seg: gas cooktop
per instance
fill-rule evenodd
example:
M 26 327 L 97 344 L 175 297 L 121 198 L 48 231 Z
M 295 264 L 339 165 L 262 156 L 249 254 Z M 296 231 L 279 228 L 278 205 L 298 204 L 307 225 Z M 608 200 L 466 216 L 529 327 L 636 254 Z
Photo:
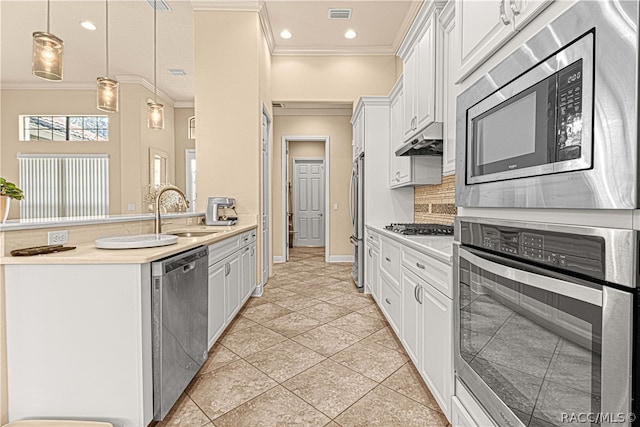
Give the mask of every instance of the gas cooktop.
M 386 228 L 384 229 L 405 235 L 423 235 L 444 236 L 453 235 L 454 230 L 453 226 L 438 224 L 397 223 L 396 223 L 393 223 L 384 227 Z

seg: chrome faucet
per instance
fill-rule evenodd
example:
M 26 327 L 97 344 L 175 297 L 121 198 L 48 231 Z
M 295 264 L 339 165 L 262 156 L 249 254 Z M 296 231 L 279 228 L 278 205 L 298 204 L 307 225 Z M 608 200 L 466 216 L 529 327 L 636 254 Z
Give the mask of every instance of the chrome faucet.
M 160 199 L 163 193 L 170 190 L 176 191 L 182 198 L 187 208 L 189 207 L 189 202 L 181 189 L 177 187 L 172 185 L 168 185 L 161 189 L 158 193 L 155 200 L 156 210 L 155 225 L 154 223 L 155 233 L 157 234 L 161 234 L 162 222 L 161 224 L 160 203 Z

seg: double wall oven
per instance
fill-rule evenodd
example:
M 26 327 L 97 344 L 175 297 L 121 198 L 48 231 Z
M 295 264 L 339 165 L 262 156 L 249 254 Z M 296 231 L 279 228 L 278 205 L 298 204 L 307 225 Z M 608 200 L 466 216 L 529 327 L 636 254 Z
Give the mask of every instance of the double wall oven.
M 456 227 L 460 244 L 454 247 L 456 289 L 455 298 L 455 368 L 457 377 L 500 426 L 562 426 L 588 419 L 587 425 L 629 425 L 632 420 L 632 356 L 633 352 L 635 280 L 638 238 L 635 231 L 629 230 L 579 227 L 460 217 Z

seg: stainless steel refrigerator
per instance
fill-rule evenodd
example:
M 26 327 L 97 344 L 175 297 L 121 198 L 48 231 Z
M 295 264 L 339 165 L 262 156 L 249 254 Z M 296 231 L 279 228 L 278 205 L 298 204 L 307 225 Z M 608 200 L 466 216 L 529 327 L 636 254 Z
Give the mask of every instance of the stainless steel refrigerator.
M 354 247 L 354 261 L 352 269 L 352 278 L 359 291 L 364 291 L 364 152 L 354 161 L 351 178 L 350 193 L 350 212 L 353 230 L 350 240 Z

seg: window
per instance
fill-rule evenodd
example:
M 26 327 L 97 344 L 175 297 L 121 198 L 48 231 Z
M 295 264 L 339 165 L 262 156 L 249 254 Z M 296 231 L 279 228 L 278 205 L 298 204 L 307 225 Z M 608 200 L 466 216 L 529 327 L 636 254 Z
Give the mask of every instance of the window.
M 108 141 L 108 116 L 104 116 L 20 116 L 21 136 L 21 141 Z
M 193 116 L 188 119 L 188 139 L 194 139 L 196 138 L 195 131 L 195 116 Z
M 109 211 L 108 172 L 109 168 L 108 155 L 104 154 L 71 154 L 67 155 L 55 154 L 21 154 L 17 156 L 19 161 L 20 187 L 25 192 L 25 197 L 20 204 L 21 219 L 88 216 L 106 215 Z

